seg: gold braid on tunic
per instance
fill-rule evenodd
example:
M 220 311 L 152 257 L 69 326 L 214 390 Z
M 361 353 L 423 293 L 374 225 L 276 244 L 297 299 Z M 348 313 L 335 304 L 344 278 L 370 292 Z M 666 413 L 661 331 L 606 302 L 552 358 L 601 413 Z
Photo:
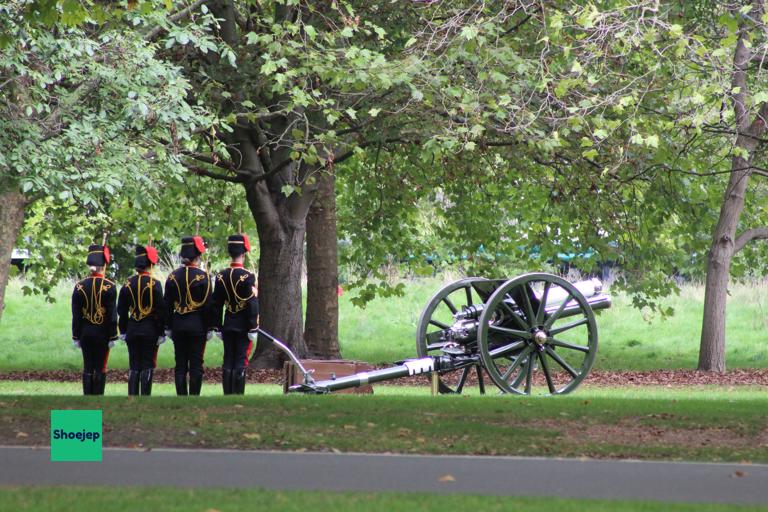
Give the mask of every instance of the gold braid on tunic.
M 210 292 L 210 279 L 208 279 L 206 291 L 201 301 L 196 301 L 192 298 L 189 277 L 189 267 L 185 267 L 185 273 L 186 295 L 182 293 L 178 282 L 172 273 L 169 277 L 175 284 L 180 298 L 184 295 L 186 300 L 186 306 L 177 301 L 174 305 L 174 312 L 180 315 L 184 315 L 198 310 L 203 306 Z M 193 282 L 200 281 L 207 277 L 207 272 L 205 275 L 199 274 L 194 277 Z
M 78 282 L 76 289 L 81 292 L 85 301 L 85 305 L 82 309 L 82 317 L 93 325 L 102 325 L 104 321 L 106 310 L 102 305 L 102 300 L 103 292 L 111 288 L 112 284 L 105 284 L 106 279 L 93 277 L 92 280 L 100 279 L 98 292 L 97 294 L 95 281 L 90 288 L 90 297 L 85 291 L 83 286 Z
M 227 298 L 225 302 L 225 307 L 228 312 L 232 314 L 235 314 L 245 309 L 247 305 L 247 301 L 254 296 L 253 290 L 247 297 L 243 297 L 238 294 L 236 285 L 248 279 L 250 273 L 242 273 L 236 284 L 233 279 L 234 270 L 230 270 L 229 277 L 229 287 L 224 281 L 222 274 L 217 275 L 219 280 L 223 283 Z
M 134 320 L 138 322 L 149 316 L 153 311 L 153 293 L 154 279 L 150 276 L 146 287 L 142 291 L 141 278 L 144 277 L 140 274 L 137 281 L 137 293 L 135 296 L 133 290 L 129 285 L 128 287 L 133 303 L 129 311 L 129 316 Z M 142 300 L 145 293 L 149 294 L 149 304 L 146 308 L 142 306 Z

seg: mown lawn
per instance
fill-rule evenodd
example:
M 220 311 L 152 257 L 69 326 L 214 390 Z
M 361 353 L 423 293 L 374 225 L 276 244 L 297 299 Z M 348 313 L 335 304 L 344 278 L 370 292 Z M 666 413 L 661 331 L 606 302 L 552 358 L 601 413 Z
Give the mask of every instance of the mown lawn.
M 674 307 L 675 315 L 665 320 L 632 308 L 628 298 L 621 294 L 615 294 L 613 308 L 597 313 L 600 345 L 595 367 L 602 369 L 640 370 L 686 368 L 695 368 L 697 362 L 703 295 L 702 287 L 686 286 L 679 295 L 664 301 L 664 306 Z M 81 354 L 71 346 L 69 298 L 71 291 L 69 285 L 63 285 L 56 290 L 54 304 L 45 303 L 40 296 L 22 296 L 20 280 L 11 280 L 6 298 L 7 304 L 0 326 L 0 370 L 47 369 L 81 369 Z M 447 279 L 430 278 L 406 281 L 406 294 L 401 297 L 374 300 L 363 310 L 350 303 L 351 291 L 340 297 L 340 342 L 344 358 L 379 363 L 386 363 L 415 356 L 415 330 L 420 312 L 431 296 Z M 727 329 L 727 360 L 729 368 L 768 368 L 768 314 L 768 286 L 765 282 L 731 285 L 728 308 Z M 127 350 L 119 344 L 111 353 L 109 366 L 113 368 L 127 368 Z M 220 342 L 212 341 L 205 352 L 208 364 L 216 366 L 220 363 L 222 355 Z M 161 348 L 158 363 L 160 367 L 172 367 L 173 351 L 170 343 Z
M 0 396 L 0 444 L 49 445 L 51 409 L 103 409 L 104 446 L 260 449 L 387 453 L 466 454 L 617 458 L 677 460 L 768 462 L 768 395 L 759 389 L 701 387 L 680 389 L 584 389 L 574 395 L 543 398 L 500 396 L 426 396 L 396 389 L 370 396 L 339 395 L 319 396 L 256 394 L 243 396 L 155 397 Z
M 373 512 L 412 511 L 434 512 L 474 510 L 492 512 L 497 511 L 540 512 L 556 510 L 560 512 L 578 512 L 586 510 L 601 512 L 623 511 L 630 512 L 755 512 L 768 510 L 768 506 L 744 506 L 725 504 L 688 504 L 628 501 L 586 500 L 528 497 L 506 497 L 428 494 L 424 493 L 377 493 L 282 491 L 269 491 L 254 489 L 203 489 L 185 490 L 173 488 L 123 488 L 118 492 L 110 488 L 13 487 L 0 490 L 0 510 L 14 511 L 67 512 L 74 510 L 85 512 L 108 510 L 112 512 L 133 512 L 137 510 L 154 510 L 166 512 L 214 511 L 225 512 L 241 512 L 247 510 L 262 510 L 288 512 L 325 511 L 369 511 Z

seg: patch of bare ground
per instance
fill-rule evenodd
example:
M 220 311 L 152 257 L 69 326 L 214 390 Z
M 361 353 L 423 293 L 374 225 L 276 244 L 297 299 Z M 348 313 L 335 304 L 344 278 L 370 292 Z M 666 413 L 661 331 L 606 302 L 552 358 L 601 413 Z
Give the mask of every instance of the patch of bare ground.
M 583 382 L 583 384 L 606 387 L 623 386 L 666 386 L 675 387 L 699 385 L 739 386 L 743 385 L 758 386 L 768 386 L 768 367 L 759 369 L 734 369 L 722 374 L 683 369 L 640 371 L 623 371 L 593 370 Z M 65 370 L 0 371 L 0 381 L 34 381 L 79 382 L 81 377 L 81 371 Z M 250 369 L 248 375 L 249 383 L 283 384 L 283 371 L 276 369 L 258 370 Z M 389 381 L 385 384 L 400 385 L 428 385 L 428 380 L 421 376 L 415 376 Z M 155 382 L 173 383 L 173 368 L 160 368 L 155 371 Z M 219 383 L 221 372 L 219 367 L 207 367 L 204 380 L 208 383 Z M 127 380 L 127 369 L 108 369 L 110 382 Z M 467 386 L 477 385 L 477 376 L 474 371 L 469 375 Z M 546 385 L 543 375 L 539 371 L 535 377 L 535 385 Z M 485 383 L 489 385 L 490 381 L 485 375 Z M 377 365 L 376 368 L 384 368 L 384 365 Z
M 717 448 L 753 448 L 758 446 L 756 436 L 748 435 L 725 427 L 710 427 L 688 426 L 684 428 L 675 428 L 645 423 L 642 418 L 628 417 L 622 419 L 614 425 L 602 424 L 597 428 L 587 428 L 575 424 L 561 431 L 563 440 L 576 445 L 595 444 L 625 446 L 663 446 L 693 449 L 710 447 Z
M 741 368 L 722 373 L 702 372 L 690 370 L 611 371 L 607 370 L 592 370 L 582 384 L 605 387 L 622 386 L 668 386 L 672 387 L 706 385 L 733 386 L 768 386 L 768 368 L 747 369 Z M 80 382 L 80 370 L 28 370 L 26 371 L 8 371 L 0 372 L 0 380 L 68 382 Z M 248 381 L 252 383 L 283 385 L 283 370 L 264 370 L 248 369 Z M 385 383 L 393 385 L 416 386 L 429 385 L 429 381 L 422 376 L 400 378 Z M 155 372 L 155 382 L 173 383 L 173 368 L 158 368 Z M 109 382 L 128 381 L 128 370 L 120 369 L 108 369 Z M 217 367 L 207 367 L 204 380 L 208 383 L 221 382 L 221 369 Z M 542 386 L 547 385 L 543 375 L 538 371 L 534 378 L 534 384 Z M 467 386 L 477 385 L 477 375 L 472 371 L 467 380 Z M 485 375 L 486 385 L 490 385 L 490 379 Z M 559 375 L 554 375 L 555 382 L 559 381 Z M 386 368 L 383 364 L 376 368 Z

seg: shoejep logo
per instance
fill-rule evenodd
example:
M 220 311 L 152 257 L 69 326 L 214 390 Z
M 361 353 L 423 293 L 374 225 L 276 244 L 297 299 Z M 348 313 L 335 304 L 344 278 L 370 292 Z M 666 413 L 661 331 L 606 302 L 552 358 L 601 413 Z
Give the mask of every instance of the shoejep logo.
M 51 410 L 51 461 L 83 462 L 102 462 L 102 410 Z

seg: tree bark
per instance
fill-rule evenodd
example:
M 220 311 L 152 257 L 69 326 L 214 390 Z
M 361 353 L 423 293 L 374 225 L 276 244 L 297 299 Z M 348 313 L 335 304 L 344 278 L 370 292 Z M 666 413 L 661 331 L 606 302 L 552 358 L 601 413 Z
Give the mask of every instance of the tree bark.
M 703 371 L 726 372 L 725 355 L 726 342 L 725 329 L 727 290 L 732 259 L 750 238 L 758 238 L 759 232 L 746 233 L 737 239 L 737 229 L 744 206 L 746 191 L 752 171 L 752 157 L 759 144 L 760 137 L 764 133 L 768 114 L 768 104 L 763 104 L 753 121 L 749 117 L 747 72 L 752 53 L 745 41 L 747 34 L 746 25 L 742 21 L 734 54 L 732 83 L 734 92 L 733 101 L 736 128 L 738 133 L 734 146 L 742 151 L 731 159 L 731 170 L 712 244 L 708 255 L 707 270 L 698 370 Z
M 320 176 L 315 199 L 310 209 L 307 219 L 307 305 L 305 338 L 309 352 L 313 357 L 325 359 L 341 358 L 338 340 L 338 273 L 335 180 L 332 171 Z
M 24 215 L 27 201 L 20 191 L 12 184 L 4 184 L 0 182 L 0 320 L 5 307 L 5 292 L 9 278 L 11 257 L 13 249 L 24 221 Z
M 301 280 L 304 255 L 305 222 L 303 219 L 290 226 L 281 225 L 279 230 L 271 226 L 258 225 L 260 253 L 259 268 L 259 299 L 261 327 L 274 336 L 289 345 L 298 358 L 306 356 L 307 349 L 303 336 L 302 322 L 303 316 Z M 254 353 L 254 367 L 259 368 L 279 368 L 286 357 L 267 340 L 261 338 Z
M 259 292 L 260 326 L 276 338 L 288 344 L 298 357 L 305 357 L 307 350 L 303 335 L 303 315 L 301 283 L 307 213 L 313 194 L 285 196 L 280 190 L 271 190 L 263 180 L 244 184 L 248 204 L 257 226 L 260 251 L 258 284 Z M 286 357 L 266 339 L 260 337 L 252 358 L 256 368 L 279 368 Z M 244 161 L 257 157 L 255 147 L 244 142 L 240 147 Z

